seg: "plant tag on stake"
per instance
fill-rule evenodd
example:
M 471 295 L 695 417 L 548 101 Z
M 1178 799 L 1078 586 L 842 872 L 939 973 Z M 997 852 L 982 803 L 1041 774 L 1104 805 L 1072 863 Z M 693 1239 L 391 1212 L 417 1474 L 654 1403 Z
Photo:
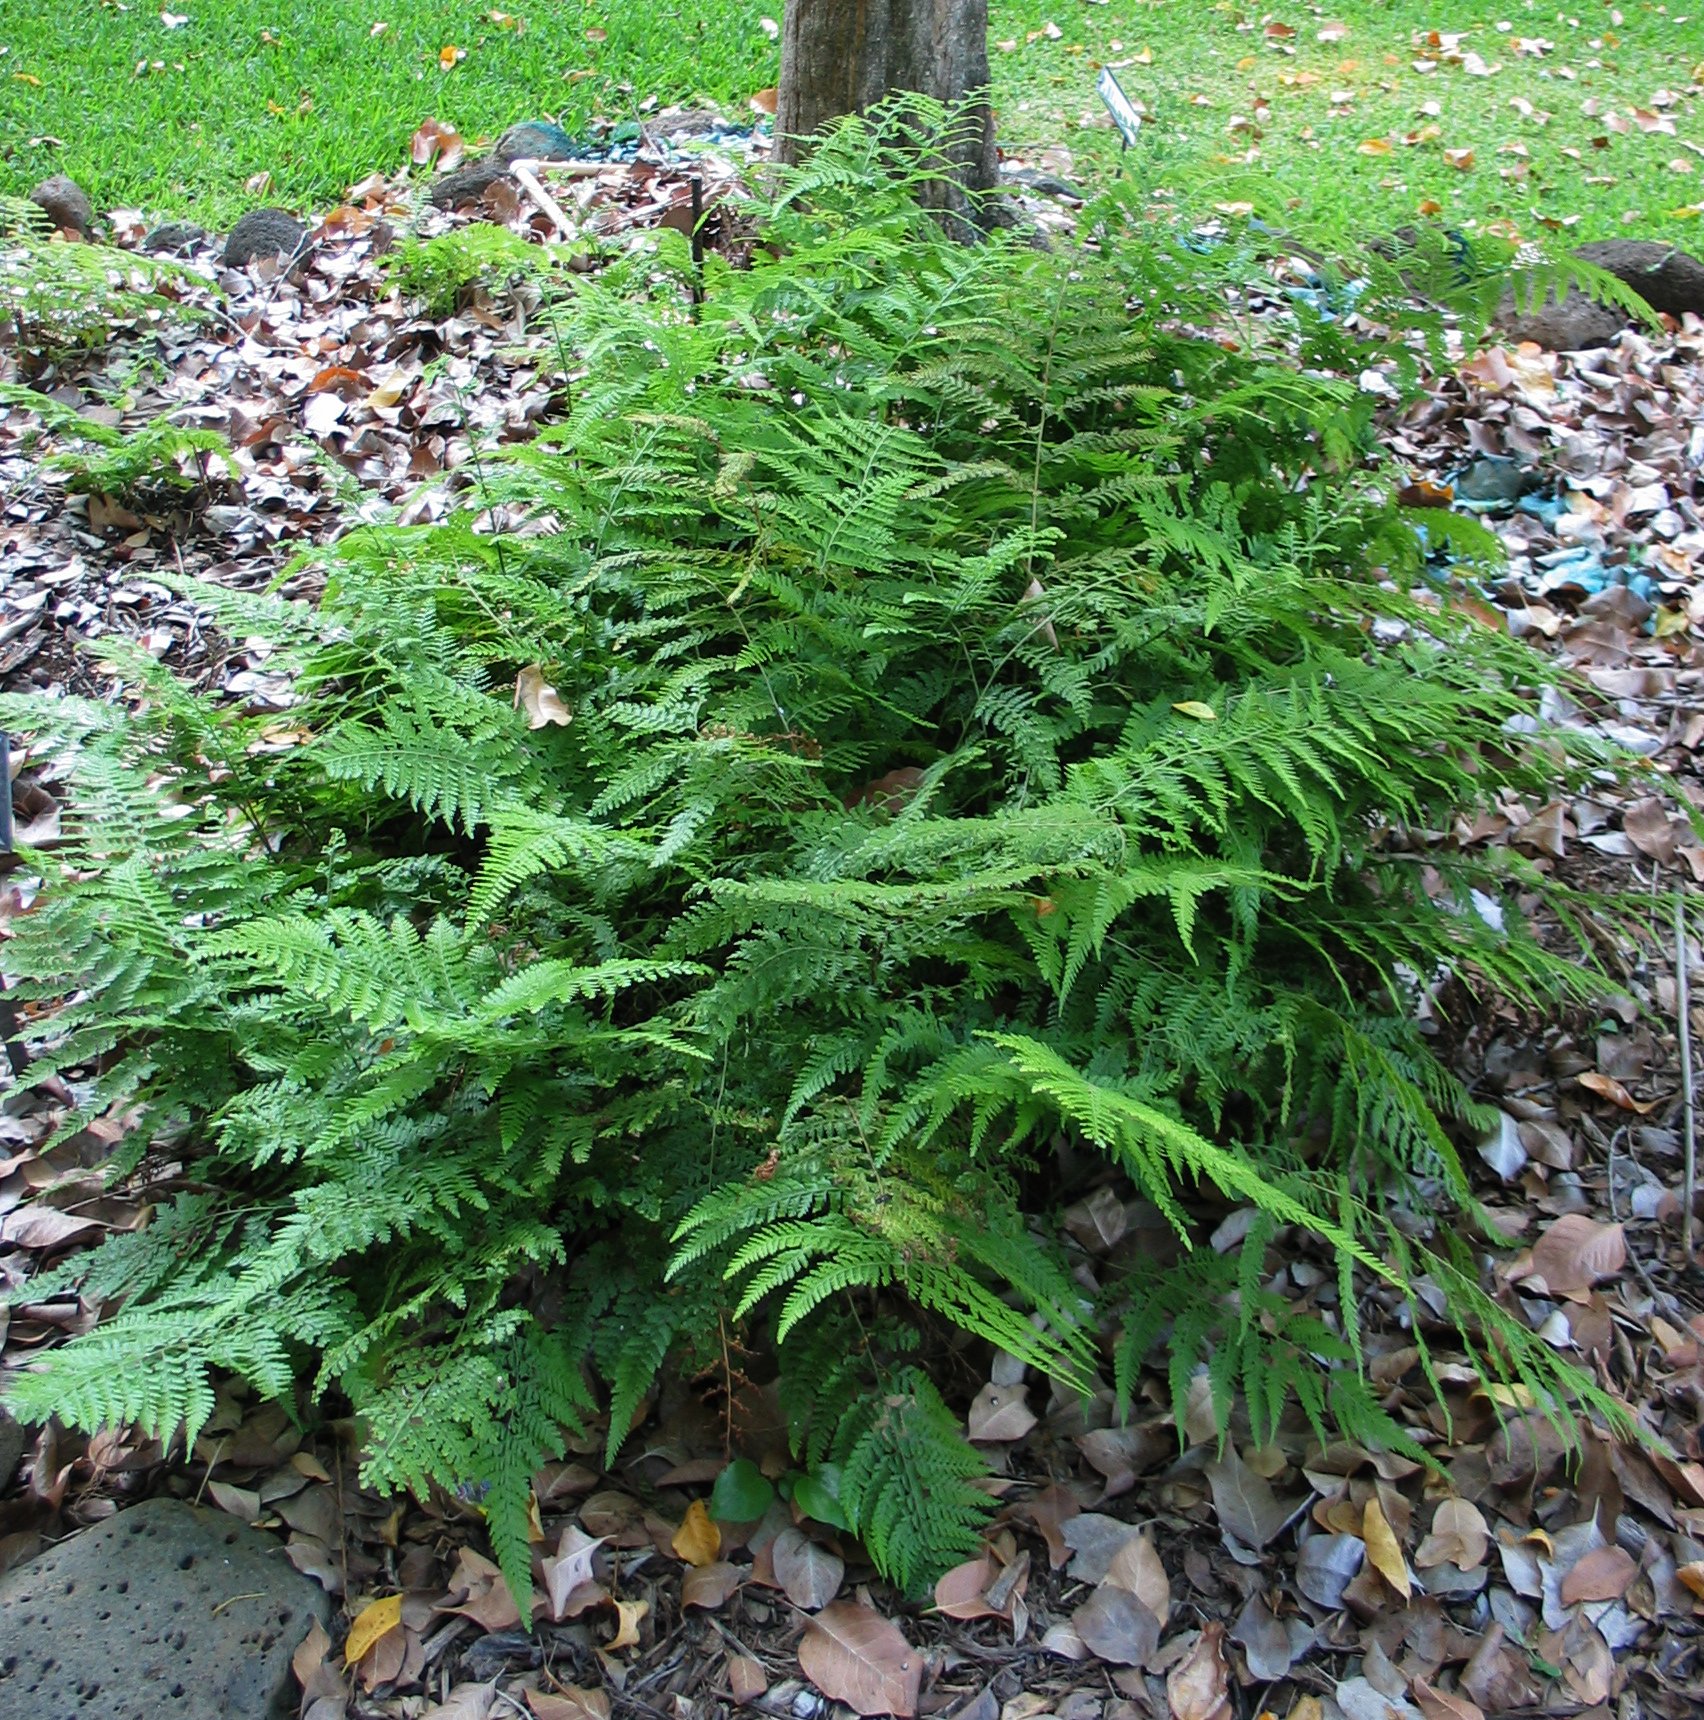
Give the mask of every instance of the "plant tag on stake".
M 1096 91 L 1107 108 L 1123 140 L 1123 146 L 1127 149 L 1137 142 L 1142 120 L 1140 112 L 1124 91 L 1112 71 L 1103 67 L 1096 80 Z

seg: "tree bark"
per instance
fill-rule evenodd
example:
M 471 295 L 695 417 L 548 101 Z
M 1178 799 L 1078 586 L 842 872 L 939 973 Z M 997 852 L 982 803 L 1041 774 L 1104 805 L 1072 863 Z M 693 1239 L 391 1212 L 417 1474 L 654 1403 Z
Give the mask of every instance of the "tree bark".
M 915 92 L 962 110 L 961 130 L 943 150 L 935 139 L 920 140 L 948 174 L 924 200 L 958 214 L 978 215 L 977 196 L 993 189 L 997 178 L 987 52 L 987 0 L 786 0 L 782 40 L 782 62 L 776 119 L 776 160 L 796 164 L 818 130 L 843 115 L 864 112 L 894 92 Z

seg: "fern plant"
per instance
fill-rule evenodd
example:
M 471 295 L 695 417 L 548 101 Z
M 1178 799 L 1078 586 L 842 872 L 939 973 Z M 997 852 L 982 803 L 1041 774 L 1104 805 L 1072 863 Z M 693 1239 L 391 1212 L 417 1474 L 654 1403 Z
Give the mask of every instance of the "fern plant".
M 1476 1211 L 1455 1142 L 1482 1115 L 1413 1025 L 1415 979 L 1444 969 L 1527 1005 L 1585 995 L 1593 976 L 1474 904 L 1541 883 L 1511 858 L 1407 841 L 1499 796 L 1542 793 L 1600 763 L 1537 716 L 1543 662 L 1420 579 L 1421 548 L 1378 469 L 1371 400 L 1345 381 L 1383 352 L 1304 306 L 1281 338 L 1212 336 L 1243 263 L 1231 248 L 1206 261 L 1109 201 L 1092 250 L 1043 253 L 1010 236 L 959 247 L 923 209 L 881 121 L 851 121 L 751 216 L 765 238 L 747 269 L 692 261 L 676 235 L 576 286 L 556 309 L 579 379 L 570 418 L 492 470 L 476 504 L 513 503 L 530 523 L 507 540 L 451 524 L 357 531 L 328 552 L 318 605 L 207 590 L 222 624 L 271 641 L 299 690 L 286 747 L 138 654 L 105 648 L 130 703 L 0 699 L 0 719 L 77 753 L 65 838 L 7 954 L 39 1016 L 35 1071 L 96 1070 L 94 1097 L 139 1115 L 113 1174 L 187 1167 L 157 1226 L 72 1262 L 65 1277 L 122 1311 L 16 1380 L 17 1413 L 196 1434 L 219 1372 L 353 1402 L 375 1482 L 480 1488 L 506 1574 L 525 1591 L 527 1478 L 567 1429 L 604 1415 L 613 1457 L 663 1368 L 715 1366 L 726 1330 L 775 1347 L 802 1460 L 837 1474 L 840 1504 L 884 1571 L 913 1584 L 972 1545 L 986 1500 L 917 1334 L 946 1322 L 1075 1388 L 1095 1383 L 1098 1320 L 1118 1318 L 1121 1394 L 1169 1335 L 1180 1398 L 1202 1357 L 1222 1415 L 1240 1390 L 1265 1426 L 1292 1390 L 1309 1419 L 1397 1437 L 1356 1374 L 1360 1286 L 1402 1297 L 1422 1274 L 1457 1286 L 1467 1353 L 1541 1395 L 1615 1413 L 1478 1286 L 1479 1255 L 1452 1228 Z M 1059 1144 L 1110 1160 L 1173 1229 L 1176 1257 L 1091 1299 L 1053 1238 Z M 1334 1295 L 1280 1307 L 1267 1269 L 1282 1234 L 1310 1234 L 1341 1264 Z M 1229 1202 L 1258 1215 L 1234 1257 L 1202 1250 Z
M 480 283 L 504 283 L 518 276 L 533 277 L 548 274 L 554 260 L 552 252 L 497 224 L 476 222 L 426 240 L 409 233 L 383 259 L 387 275 L 406 295 L 418 299 L 429 316 L 446 316 L 455 311 L 469 289 Z
M 169 415 L 161 415 L 127 432 L 83 414 L 63 402 L 22 385 L 0 382 L 0 406 L 29 413 L 39 420 L 47 438 L 59 445 L 41 461 L 46 468 L 65 472 L 72 492 L 101 494 L 117 498 L 137 498 L 151 493 L 205 489 L 211 464 L 217 462 L 228 475 L 234 472 L 227 442 L 214 431 L 174 423 Z
M 50 219 L 35 204 L 19 198 L 0 198 L 0 322 L 9 323 L 20 352 L 40 362 L 102 344 L 119 327 L 193 317 L 197 312 L 181 300 L 184 282 L 206 286 L 181 264 L 90 241 L 67 244 L 50 235 Z

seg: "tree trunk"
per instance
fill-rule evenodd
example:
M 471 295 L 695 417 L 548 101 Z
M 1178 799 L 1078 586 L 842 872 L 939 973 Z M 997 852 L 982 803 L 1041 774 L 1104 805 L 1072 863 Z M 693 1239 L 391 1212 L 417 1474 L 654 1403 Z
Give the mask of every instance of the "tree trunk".
M 777 161 L 797 163 L 814 133 L 840 116 L 867 110 L 893 92 L 913 91 L 948 105 L 963 104 L 961 129 L 945 149 L 930 150 L 950 177 L 939 181 L 924 201 L 983 223 L 977 198 L 993 188 L 997 178 L 987 52 L 987 0 L 786 0 L 782 40 L 782 61 L 775 130 Z

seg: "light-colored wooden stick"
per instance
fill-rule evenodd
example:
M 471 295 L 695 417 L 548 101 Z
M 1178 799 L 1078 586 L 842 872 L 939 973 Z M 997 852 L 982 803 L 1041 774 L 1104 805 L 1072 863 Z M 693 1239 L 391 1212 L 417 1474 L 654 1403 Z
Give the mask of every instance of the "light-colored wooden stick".
M 554 222 L 563 238 L 572 238 L 576 229 L 558 203 L 545 189 L 533 171 L 534 163 L 516 160 L 509 163 L 510 170 L 539 208 Z

